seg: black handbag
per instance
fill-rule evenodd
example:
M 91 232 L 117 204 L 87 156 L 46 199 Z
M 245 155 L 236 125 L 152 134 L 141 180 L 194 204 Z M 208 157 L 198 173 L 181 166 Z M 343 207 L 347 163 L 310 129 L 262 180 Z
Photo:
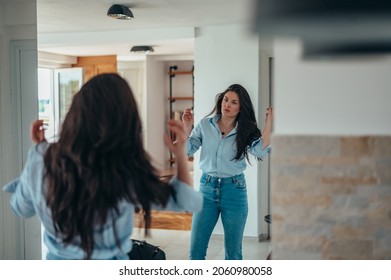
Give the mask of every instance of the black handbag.
M 157 246 L 153 245 L 149 243 L 144 240 L 140 240 L 132 239 L 133 245 L 132 249 L 128 254 L 130 260 L 166 260 L 166 256 L 164 251 Z

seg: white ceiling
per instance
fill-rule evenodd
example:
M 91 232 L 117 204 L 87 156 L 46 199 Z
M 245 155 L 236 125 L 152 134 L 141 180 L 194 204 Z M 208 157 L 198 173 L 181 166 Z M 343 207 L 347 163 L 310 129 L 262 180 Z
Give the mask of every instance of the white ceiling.
M 195 27 L 236 24 L 252 24 L 252 8 L 255 0 L 130 0 L 126 1 L 106 0 L 37 0 L 38 49 L 42 51 L 75 56 L 100 55 L 116 54 L 120 60 L 133 60 L 141 55 L 131 55 L 129 51 L 133 45 L 152 45 L 156 51 L 152 55 L 192 55 L 194 50 Z M 113 4 L 120 4 L 130 7 L 134 16 L 134 20 L 118 20 L 107 16 L 107 10 Z

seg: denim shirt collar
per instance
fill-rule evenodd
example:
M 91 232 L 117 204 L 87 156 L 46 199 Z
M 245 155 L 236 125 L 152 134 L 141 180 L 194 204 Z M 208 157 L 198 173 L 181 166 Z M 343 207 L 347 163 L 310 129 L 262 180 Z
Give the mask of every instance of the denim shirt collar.
M 219 128 L 218 127 L 218 123 L 217 123 L 220 118 L 221 118 L 221 114 L 216 114 L 216 115 L 209 119 L 209 122 L 215 127 L 218 132 L 220 132 Z M 234 135 L 236 134 L 237 130 L 238 122 L 236 122 L 235 126 L 227 136 Z

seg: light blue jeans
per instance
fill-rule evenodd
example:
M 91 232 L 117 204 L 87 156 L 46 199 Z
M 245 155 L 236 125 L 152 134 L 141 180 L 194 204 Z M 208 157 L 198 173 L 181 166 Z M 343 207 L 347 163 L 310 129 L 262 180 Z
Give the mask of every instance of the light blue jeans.
M 200 180 L 200 191 L 204 195 L 203 209 L 199 212 L 193 214 L 190 245 L 190 254 L 189 258 L 192 260 L 205 260 L 208 245 L 211 235 L 220 215 L 221 217 L 224 233 L 225 260 L 239 260 L 243 259 L 242 252 L 242 242 L 244 229 L 248 213 L 247 188 L 244 174 L 242 174 L 227 178 L 219 178 L 203 174 Z

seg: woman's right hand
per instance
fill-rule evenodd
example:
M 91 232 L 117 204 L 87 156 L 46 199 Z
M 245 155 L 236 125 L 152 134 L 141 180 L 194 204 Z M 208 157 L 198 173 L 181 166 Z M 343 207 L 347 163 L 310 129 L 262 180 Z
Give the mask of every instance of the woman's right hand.
M 43 120 L 36 120 L 32 123 L 30 133 L 30 137 L 33 143 L 36 144 L 46 141 L 45 134 L 43 126 L 44 123 Z
M 185 108 L 183 115 L 182 114 L 182 119 L 184 126 L 186 132 L 188 136 L 191 134 L 192 128 L 194 124 L 194 116 L 192 110 L 193 109 L 188 108 L 186 110 Z
M 171 139 L 171 138 L 167 133 L 165 136 L 165 141 L 169 148 L 171 152 L 178 156 L 179 155 L 185 155 L 185 147 L 187 139 L 187 136 L 184 128 L 184 124 L 178 120 L 169 120 L 168 123 L 168 128 L 170 132 L 174 135 L 175 135 L 175 140 Z

